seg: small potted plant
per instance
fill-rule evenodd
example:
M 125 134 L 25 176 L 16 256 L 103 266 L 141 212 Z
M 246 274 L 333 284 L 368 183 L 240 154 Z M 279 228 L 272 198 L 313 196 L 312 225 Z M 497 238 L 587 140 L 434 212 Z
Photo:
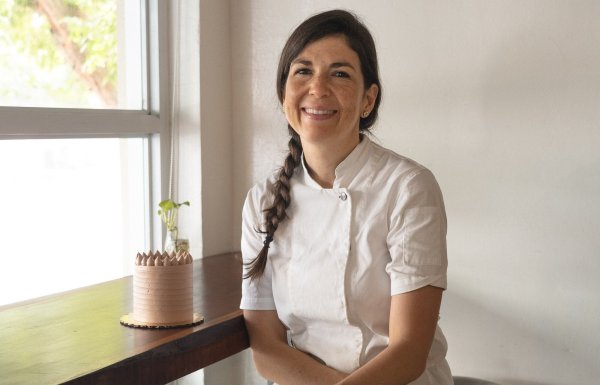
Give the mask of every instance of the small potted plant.
M 186 239 L 178 239 L 177 218 L 178 210 L 182 205 L 191 206 L 188 201 L 177 203 L 170 199 L 167 200 L 164 200 L 159 203 L 159 208 L 158 213 L 167 229 L 167 233 L 164 248 L 168 252 L 189 251 L 189 241 Z

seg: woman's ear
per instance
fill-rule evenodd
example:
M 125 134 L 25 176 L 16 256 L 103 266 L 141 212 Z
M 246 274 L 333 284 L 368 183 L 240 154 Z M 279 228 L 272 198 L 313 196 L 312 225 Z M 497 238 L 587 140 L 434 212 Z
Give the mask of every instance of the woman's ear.
M 370 112 L 373 109 L 379 92 L 379 88 L 376 84 L 372 84 L 366 91 L 365 94 L 366 104 L 364 109 L 362 109 Z

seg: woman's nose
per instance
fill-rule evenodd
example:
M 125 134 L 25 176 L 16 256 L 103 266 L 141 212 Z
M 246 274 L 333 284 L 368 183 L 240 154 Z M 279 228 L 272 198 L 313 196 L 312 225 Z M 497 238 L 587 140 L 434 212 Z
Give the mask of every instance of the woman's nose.
M 310 89 L 309 91 L 311 95 L 321 98 L 322 97 L 329 96 L 330 91 L 328 82 L 325 76 L 316 75 L 312 77 L 310 84 Z

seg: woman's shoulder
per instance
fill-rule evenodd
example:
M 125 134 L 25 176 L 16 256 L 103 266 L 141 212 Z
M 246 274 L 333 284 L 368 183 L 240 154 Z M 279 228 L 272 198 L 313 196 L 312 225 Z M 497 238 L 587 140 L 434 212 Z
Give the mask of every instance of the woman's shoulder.
M 274 176 L 270 176 L 260 181 L 254 183 L 250 189 L 248 190 L 247 199 L 256 199 L 261 197 L 265 195 L 269 192 L 272 191 L 275 180 Z
M 416 199 L 429 205 L 434 206 L 443 206 L 442 192 L 436 178 L 429 168 L 418 162 L 406 156 L 397 153 L 378 144 L 373 143 L 372 160 L 370 170 L 372 176 L 370 188 L 382 193 L 389 197 L 396 197 L 403 200 Z
M 252 201 L 256 207 L 266 207 L 269 199 L 272 199 L 272 192 L 277 181 L 279 172 L 276 170 L 269 175 L 254 183 L 250 189 L 249 189 L 246 197 L 246 201 Z
M 407 156 L 401 154 L 374 141 L 370 142 L 371 149 L 370 162 L 372 166 L 372 172 L 381 174 L 379 177 L 389 179 L 411 179 L 420 174 L 433 177 L 433 175 L 427 167 L 415 160 Z

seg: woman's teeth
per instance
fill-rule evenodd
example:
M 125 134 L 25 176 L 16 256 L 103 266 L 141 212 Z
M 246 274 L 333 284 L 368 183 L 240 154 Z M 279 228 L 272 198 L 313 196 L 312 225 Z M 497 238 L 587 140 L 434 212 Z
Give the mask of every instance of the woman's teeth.
M 336 111 L 334 110 L 326 110 L 309 108 L 305 108 L 305 112 L 315 115 L 325 115 L 332 114 Z

